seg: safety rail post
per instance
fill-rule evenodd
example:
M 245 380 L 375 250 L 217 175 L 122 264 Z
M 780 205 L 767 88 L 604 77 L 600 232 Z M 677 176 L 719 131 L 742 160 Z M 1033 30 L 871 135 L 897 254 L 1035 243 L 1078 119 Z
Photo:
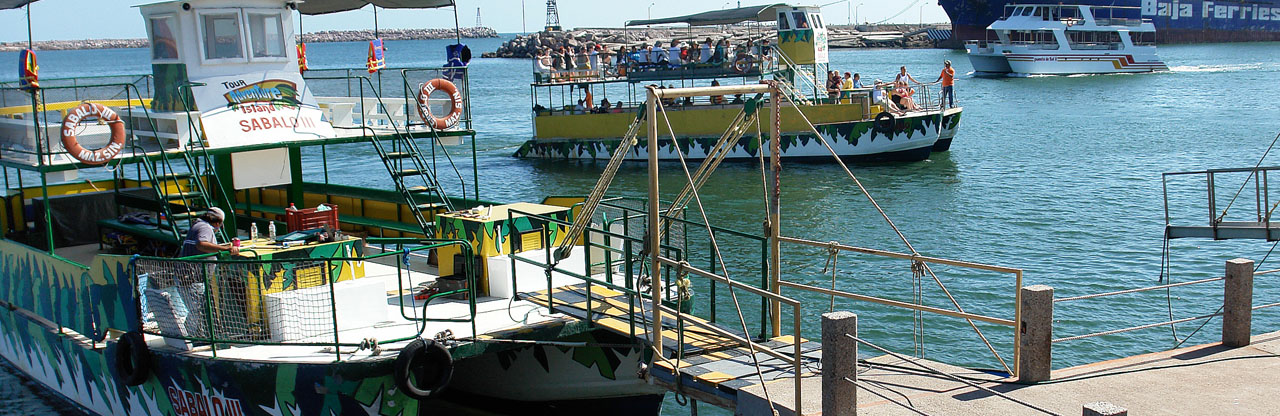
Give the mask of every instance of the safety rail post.
M 824 342 L 823 349 L 822 394 L 822 414 L 833 416 L 851 416 L 857 414 L 857 341 L 843 335 L 850 334 L 857 337 L 857 315 L 846 310 L 821 314 L 821 335 Z
M 1020 301 L 1021 315 L 1018 330 L 1020 335 L 1018 347 L 1020 351 L 1017 361 L 1017 380 L 1023 383 L 1033 383 L 1049 380 L 1051 371 L 1053 296 L 1053 288 L 1046 285 L 1033 285 L 1022 288 Z
M 1248 259 L 1238 258 L 1226 262 L 1222 327 L 1222 343 L 1229 347 L 1242 347 L 1250 344 L 1254 261 Z
M 333 322 L 333 345 L 335 356 L 335 361 L 342 361 L 341 355 L 338 320 L 336 304 L 336 297 L 334 285 L 334 279 L 330 270 L 328 263 L 326 262 L 322 272 L 326 279 L 329 287 L 330 317 Z

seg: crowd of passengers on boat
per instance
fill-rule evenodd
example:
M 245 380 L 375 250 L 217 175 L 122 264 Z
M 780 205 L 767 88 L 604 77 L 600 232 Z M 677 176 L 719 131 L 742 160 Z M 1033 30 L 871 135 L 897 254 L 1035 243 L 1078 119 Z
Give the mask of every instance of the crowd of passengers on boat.
M 717 68 L 742 73 L 746 73 L 772 66 L 773 60 L 769 39 L 765 38 L 734 45 L 728 38 L 715 39 L 708 37 L 702 42 L 656 41 L 652 44 L 624 45 L 613 51 L 605 44 L 592 43 L 585 46 L 575 47 L 541 48 L 533 61 L 537 73 L 551 82 L 560 82 L 588 78 L 622 77 L 633 72 L 690 69 Z

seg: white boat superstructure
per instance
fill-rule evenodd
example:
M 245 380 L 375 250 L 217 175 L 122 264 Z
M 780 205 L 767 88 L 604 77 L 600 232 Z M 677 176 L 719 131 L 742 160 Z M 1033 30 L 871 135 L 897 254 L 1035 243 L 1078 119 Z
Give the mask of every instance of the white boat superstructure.
M 989 33 L 994 33 L 998 41 L 971 41 L 966 43 L 966 49 L 975 71 L 982 73 L 1050 74 L 1057 75 L 1083 74 L 1132 73 L 1168 70 L 1167 65 L 1158 59 L 1155 44 L 1155 28 L 1150 20 L 1112 17 L 1131 7 L 1034 4 L 1014 4 L 1006 6 L 1006 16 L 988 26 Z

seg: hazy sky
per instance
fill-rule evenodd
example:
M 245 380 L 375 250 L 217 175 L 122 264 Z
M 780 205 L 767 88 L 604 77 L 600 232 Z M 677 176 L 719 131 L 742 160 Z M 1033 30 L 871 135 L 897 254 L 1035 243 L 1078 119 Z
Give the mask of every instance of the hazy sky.
M 141 17 L 133 5 L 149 3 L 145 0 L 43 0 L 31 5 L 33 37 L 37 40 L 68 40 L 92 38 L 140 38 L 146 36 Z M 584 27 L 620 27 L 626 19 L 644 19 L 651 13 L 654 18 L 680 15 L 715 9 L 736 7 L 738 3 L 718 0 L 700 1 L 677 0 L 622 1 L 612 0 L 558 0 L 561 23 L 565 28 Z M 483 24 L 500 32 L 537 31 L 545 24 L 546 0 L 457 0 L 459 24 L 464 27 L 475 26 L 476 8 L 480 9 Z M 829 23 L 842 24 L 848 22 L 856 5 L 858 20 L 876 22 L 902 12 L 890 22 L 900 23 L 931 22 L 947 22 L 947 16 L 934 0 L 849 0 L 823 7 L 824 16 Z M 434 28 L 453 27 L 453 10 L 448 8 L 435 10 L 378 10 L 379 26 L 385 28 Z M 370 6 L 360 10 L 321 16 L 307 16 L 303 22 L 306 32 L 335 29 L 364 29 L 373 27 L 373 13 Z M 0 41 L 18 41 L 27 39 L 25 10 L 21 9 L 0 11 Z M 769 1 L 743 1 L 747 5 L 773 3 Z

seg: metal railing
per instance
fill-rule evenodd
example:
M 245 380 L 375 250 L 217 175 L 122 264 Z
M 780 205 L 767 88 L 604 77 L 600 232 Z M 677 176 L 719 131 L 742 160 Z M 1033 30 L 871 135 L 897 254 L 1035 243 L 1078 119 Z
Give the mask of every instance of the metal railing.
M 586 310 L 593 311 L 593 284 L 624 293 L 628 300 L 628 325 L 633 342 L 637 340 L 637 320 L 644 320 L 644 304 L 637 301 L 649 299 L 653 308 L 660 308 L 664 313 L 674 317 L 678 329 L 675 362 L 684 359 L 683 336 L 690 317 L 706 319 L 710 324 L 699 327 L 742 346 L 750 346 L 754 350 L 778 359 L 795 368 L 796 407 L 800 405 L 800 388 L 803 360 L 801 349 L 801 302 L 769 291 L 767 285 L 755 287 L 691 265 L 682 255 L 684 251 L 677 247 L 661 245 L 656 257 L 660 264 L 667 266 L 664 299 L 652 299 L 640 277 L 647 276 L 651 281 L 658 278 L 647 267 L 650 253 L 635 249 L 646 246 L 644 238 L 602 230 L 585 229 L 583 235 L 585 257 L 583 274 L 563 269 L 553 260 L 550 227 L 570 227 L 572 222 L 518 210 L 508 210 L 508 224 L 518 215 L 537 221 L 541 229 L 544 260 L 541 261 L 517 254 L 511 254 L 511 274 L 516 275 L 517 262 L 544 268 L 546 275 L 546 302 L 551 313 L 555 312 L 553 274 L 571 277 L 585 283 Z M 684 305 L 687 300 L 689 283 L 680 281 L 686 276 L 694 276 L 706 279 L 711 285 L 720 284 L 731 290 L 741 290 L 761 298 L 762 310 L 762 333 L 767 325 L 764 307 L 773 302 L 791 307 L 793 313 L 792 332 L 795 340 L 791 356 L 756 344 L 750 338 L 751 334 L 737 334 L 713 324 L 715 318 L 705 318 L 685 310 Z M 603 250 L 605 267 L 604 280 L 597 279 L 591 271 L 594 264 L 590 254 L 592 249 Z M 661 339 L 664 329 L 662 323 L 647 320 L 648 327 L 646 332 L 656 339 Z M 767 282 L 767 245 L 762 245 L 762 275 Z M 614 282 L 614 265 L 621 265 L 624 282 L 620 285 Z M 717 234 L 747 236 L 747 234 L 712 228 Z M 605 243 L 594 243 L 592 235 L 604 237 Z M 588 323 L 593 322 L 595 313 L 586 313 Z M 715 270 L 717 261 L 713 258 L 709 263 L 711 270 Z M 615 263 L 612 256 L 616 254 L 622 258 Z M 672 218 L 672 222 L 680 223 L 684 219 Z M 513 291 L 519 293 L 515 282 L 513 278 Z M 673 286 L 671 273 L 677 281 Z
M 1167 172 L 1162 174 L 1162 192 L 1166 225 L 1172 225 L 1173 219 L 1170 210 L 1170 196 L 1169 187 L 1171 178 L 1203 176 L 1206 195 L 1209 225 L 1215 227 L 1227 221 L 1225 221 L 1244 191 L 1252 184 L 1253 192 L 1252 210 L 1244 207 L 1245 215 L 1249 222 L 1255 222 L 1267 228 L 1271 228 L 1271 217 L 1280 204 L 1280 199 L 1273 203 L 1269 188 L 1269 172 L 1280 170 L 1280 167 L 1267 167 L 1216 169 L 1197 171 Z M 1224 174 L 1243 174 L 1248 174 L 1226 206 L 1219 211 L 1216 181 Z
M 176 258 L 135 256 L 130 263 L 133 289 L 138 292 L 139 327 L 146 333 L 186 342 L 208 344 L 213 357 L 217 358 L 217 350 L 231 346 L 278 345 L 332 347 L 337 360 L 342 360 L 343 348 L 369 349 L 371 336 L 352 342 L 352 333 L 363 328 L 340 328 L 340 315 L 357 312 L 339 307 L 336 293 L 342 289 L 332 269 L 346 266 L 341 263 L 368 261 L 395 256 L 397 265 L 395 278 L 403 284 L 408 267 L 400 267 L 412 253 L 448 246 L 458 246 L 469 259 L 473 250 L 468 242 L 453 240 L 395 238 L 389 239 L 370 238 L 368 243 L 413 246 L 373 255 L 353 257 L 345 256 L 298 259 L 256 259 L 228 258 L 209 255 Z M 400 315 L 407 322 L 470 322 L 475 334 L 476 304 L 476 277 L 471 266 L 465 272 L 466 289 L 436 294 L 423 303 L 424 314 L 419 316 Z M 463 292 L 467 293 L 470 315 L 466 318 L 430 318 L 425 315 L 425 307 L 434 299 Z M 427 325 L 416 325 L 414 330 L 392 338 L 380 338 L 379 343 L 402 342 L 420 337 Z M 346 307 L 361 310 L 370 306 L 362 303 Z
M 1020 355 L 1020 342 L 1021 332 L 1017 330 L 1017 322 L 1021 322 L 1021 294 L 1023 273 L 1021 269 L 970 262 L 922 256 L 846 245 L 830 242 L 822 242 L 782 236 L 778 239 L 783 242 L 896 259 L 918 262 L 1009 274 L 1014 276 L 1015 305 L 1012 319 L 996 317 L 966 312 L 945 287 L 941 287 L 954 304 L 955 310 L 926 306 L 921 303 L 913 303 L 865 295 L 844 291 L 779 280 L 778 284 L 783 287 L 878 304 L 893 307 L 964 319 L 969 322 L 971 326 L 1000 364 L 1011 374 L 1018 374 L 1017 362 Z M 977 321 L 1014 328 L 1013 332 L 1014 344 L 1014 367 L 1010 368 L 1001 356 L 972 321 Z

